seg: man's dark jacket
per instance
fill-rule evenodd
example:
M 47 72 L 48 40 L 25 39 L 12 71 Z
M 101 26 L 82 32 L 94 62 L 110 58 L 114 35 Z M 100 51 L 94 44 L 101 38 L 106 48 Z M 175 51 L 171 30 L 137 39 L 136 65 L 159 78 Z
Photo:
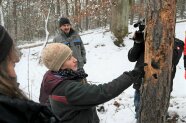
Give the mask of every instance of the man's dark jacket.
M 144 65 L 144 60 L 145 46 L 144 41 L 140 43 L 138 43 L 134 42 L 133 47 L 129 50 L 128 55 L 128 57 L 129 61 L 134 62 L 136 62 L 135 67 L 136 68 L 142 65 L 143 63 Z M 182 54 L 183 48 L 184 43 L 183 43 L 176 38 L 175 37 L 174 44 L 173 52 L 172 67 L 172 73 L 170 74 L 172 74 L 171 78 L 172 76 L 171 83 L 171 90 L 172 92 L 173 80 L 175 76 L 176 70 L 176 66 L 178 63 L 181 56 L 180 53 Z M 140 85 L 137 85 L 138 87 L 134 89 L 139 89 L 140 87 Z M 142 78 L 141 81 L 142 83 Z

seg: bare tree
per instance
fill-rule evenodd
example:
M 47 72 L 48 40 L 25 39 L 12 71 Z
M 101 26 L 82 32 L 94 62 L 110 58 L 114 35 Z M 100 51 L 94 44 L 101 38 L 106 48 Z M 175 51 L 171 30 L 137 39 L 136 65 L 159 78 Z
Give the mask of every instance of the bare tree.
M 0 0 L 0 15 L 1 21 L 1 25 L 4 26 L 4 22 L 3 9 L 2 2 L 3 4 L 2 0 Z
M 184 19 L 184 12 L 186 8 L 186 0 L 181 0 L 181 4 L 180 15 L 181 19 Z
M 86 0 L 86 11 L 85 16 L 86 20 L 85 18 L 86 22 L 85 20 L 86 24 L 85 29 L 88 30 L 89 21 L 88 14 L 88 6 L 87 8 L 89 0 Z
M 174 41 L 175 29 L 176 4 L 176 0 L 147 0 L 146 11 L 147 12 L 146 17 L 145 43 L 145 62 L 149 64 L 148 65 L 145 69 L 146 72 L 145 77 L 144 84 L 142 88 L 142 94 L 140 110 L 140 116 L 138 120 L 139 123 L 165 123 L 167 111 L 169 106 L 170 94 L 170 89 L 172 66 L 172 57 Z
M 134 20 L 139 18 L 135 17 L 143 16 L 144 8 L 142 3 L 146 0 L 53 0 L 53 4 L 51 5 L 49 21 L 48 25 L 48 32 L 50 32 L 50 35 L 54 35 L 58 30 L 58 21 L 59 17 L 64 16 L 69 18 L 72 22 L 72 27 L 77 26 L 81 31 L 84 30 L 92 29 L 100 27 L 105 27 L 112 22 L 111 30 L 113 31 L 115 36 L 120 41 L 115 43 L 119 46 L 123 43 L 123 38 L 127 33 L 128 29 L 128 25 L 129 5 L 129 1 L 135 2 L 132 7 Z M 45 27 L 45 23 L 46 19 L 43 15 L 44 11 L 43 7 L 49 9 L 50 0 L 44 0 L 47 5 L 46 7 L 42 6 L 39 4 L 41 0 L 0 0 L 0 14 L 1 24 L 6 26 L 6 28 L 9 32 L 16 40 L 21 41 L 31 42 L 38 39 L 42 39 L 46 37 Z M 177 17 L 185 18 L 185 0 L 177 0 L 179 3 L 177 7 L 178 11 L 177 12 Z M 130 24 L 132 22 L 132 15 Z M 109 16 L 112 14 L 114 16 Z M 111 9 L 113 10 L 111 13 Z
M 110 8 L 112 8 L 111 12 L 112 10 L 111 21 L 111 30 L 116 38 L 117 38 L 115 42 L 115 45 L 119 46 L 123 45 L 123 38 L 125 37 L 128 32 L 128 26 L 129 10 L 129 1 L 127 0 L 114 0 L 110 1 L 112 2 L 112 7 Z
M 130 0 L 130 5 L 131 3 L 130 7 L 131 5 L 130 12 L 130 25 L 134 24 L 133 23 L 134 17 L 134 9 L 131 7 L 135 4 L 135 0 Z
M 16 42 L 17 40 L 17 8 L 16 10 L 17 5 L 17 1 L 15 1 L 17 0 L 13 1 L 13 10 L 12 8 L 13 12 L 12 10 L 13 19 L 14 31 L 14 36 L 13 37 Z
M 69 11 L 68 13 L 69 9 L 69 5 L 68 0 L 63 1 L 65 2 L 65 6 L 66 10 L 65 13 L 68 18 L 69 15 Z

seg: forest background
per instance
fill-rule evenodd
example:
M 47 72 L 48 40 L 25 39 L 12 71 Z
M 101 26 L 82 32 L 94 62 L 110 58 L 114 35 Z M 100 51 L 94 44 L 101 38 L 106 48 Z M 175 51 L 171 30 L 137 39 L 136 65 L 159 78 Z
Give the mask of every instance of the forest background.
M 145 85 L 142 92 L 147 92 L 142 94 L 142 101 L 144 106 L 140 114 L 140 121 L 143 123 L 155 123 L 164 122 L 169 104 L 169 97 L 170 91 L 169 87 L 170 83 L 170 79 L 166 79 L 171 77 L 170 73 L 171 69 L 172 53 L 173 44 L 175 33 L 175 27 L 176 23 L 185 21 L 186 17 L 186 0 L 46 0 L 7 0 L 9 1 L 0 0 L 0 19 L 1 25 L 5 26 L 5 27 L 17 43 L 17 45 L 31 43 L 39 40 L 47 42 L 49 38 L 55 35 L 59 32 L 59 28 L 58 21 L 60 17 L 68 17 L 71 21 L 73 28 L 79 32 L 86 32 L 84 31 L 100 28 L 104 28 L 108 27 L 106 32 L 110 31 L 116 37 L 113 40 L 114 44 L 118 46 L 125 46 L 124 37 L 131 33 L 128 30 L 129 26 L 146 16 L 145 41 L 145 46 L 146 50 L 152 49 L 145 52 L 145 60 L 148 64 L 147 70 L 149 74 L 145 74 Z M 158 90 L 155 98 L 152 90 Z M 159 66 L 154 68 L 154 63 Z M 155 109 L 159 112 L 154 113 Z M 46 46 L 42 43 L 40 42 L 41 45 Z M 148 107 L 152 107 L 150 111 Z M 148 100 L 144 97 L 149 97 Z M 168 66 L 165 65 L 169 62 Z M 183 27 L 179 29 L 185 28 Z
M 18 44 L 27 43 L 31 43 L 40 39 L 46 40 L 46 37 L 55 35 L 58 33 L 59 29 L 58 21 L 60 17 L 68 17 L 71 21 L 72 25 L 74 29 L 80 32 L 101 27 L 111 26 L 112 17 L 112 7 L 115 6 L 116 0 L 0 0 L 0 20 L 1 24 L 5 26 L 8 31 L 14 39 Z M 122 0 L 123 4 L 125 8 L 129 7 L 129 10 L 125 10 L 125 13 L 128 14 L 128 20 L 131 25 L 138 20 L 144 17 L 144 10 L 145 0 Z M 177 12 L 176 16 L 177 20 L 181 20 L 186 19 L 186 0 L 177 0 L 177 6 L 176 4 Z M 121 9 L 123 8 L 118 8 Z

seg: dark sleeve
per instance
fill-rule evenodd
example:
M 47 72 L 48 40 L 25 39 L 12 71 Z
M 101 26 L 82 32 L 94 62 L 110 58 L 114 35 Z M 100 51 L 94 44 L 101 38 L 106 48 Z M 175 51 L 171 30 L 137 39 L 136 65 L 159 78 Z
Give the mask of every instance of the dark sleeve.
M 183 53 L 184 47 L 184 42 L 179 39 L 175 38 L 173 52 L 173 57 L 172 62 L 175 67 L 177 64 L 178 64 L 181 57 Z
M 186 55 L 184 55 L 184 67 L 186 71 Z
M 93 106 L 98 105 L 107 101 L 117 96 L 130 86 L 132 84 L 133 78 L 128 75 L 124 73 L 122 75 L 110 82 L 109 83 L 97 85 L 83 84 L 75 82 L 68 84 L 65 89 L 65 94 L 69 104 L 79 106 L 88 106 L 92 107 Z
M 81 53 L 85 64 L 86 62 L 86 51 L 82 40 L 80 36 L 81 43 L 82 41 L 81 46 Z
M 140 56 L 141 52 L 144 52 L 144 43 L 135 43 L 135 41 L 133 47 L 129 50 L 128 54 L 128 58 L 130 62 L 134 62 L 137 61 Z
M 184 48 L 184 67 L 186 71 L 186 38 L 185 36 Z

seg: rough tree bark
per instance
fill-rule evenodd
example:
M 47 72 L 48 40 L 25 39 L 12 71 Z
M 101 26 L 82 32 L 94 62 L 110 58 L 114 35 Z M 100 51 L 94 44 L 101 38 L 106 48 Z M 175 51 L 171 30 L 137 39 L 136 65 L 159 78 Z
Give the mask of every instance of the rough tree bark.
M 172 57 L 174 41 L 175 29 L 176 2 L 176 0 L 147 0 L 146 11 L 146 18 L 145 41 L 145 61 L 148 65 L 145 69 L 146 72 L 143 87 L 142 85 L 141 102 L 138 123 L 165 123 L 166 114 L 169 106 L 170 94 L 170 88 L 172 67 Z

